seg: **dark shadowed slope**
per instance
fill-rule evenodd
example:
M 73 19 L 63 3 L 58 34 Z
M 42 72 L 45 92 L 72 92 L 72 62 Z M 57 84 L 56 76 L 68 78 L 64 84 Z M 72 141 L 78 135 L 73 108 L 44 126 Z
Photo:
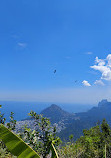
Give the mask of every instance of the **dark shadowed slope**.
M 45 109 L 40 113 L 44 115 L 42 116 L 49 118 L 50 119 L 52 123 L 57 123 L 62 120 L 72 118 L 70 117 L 74 117 L 74 114 L 71 114 L 63 110 L 58 106 L 54 104 L 51 105 L 51 106 Z

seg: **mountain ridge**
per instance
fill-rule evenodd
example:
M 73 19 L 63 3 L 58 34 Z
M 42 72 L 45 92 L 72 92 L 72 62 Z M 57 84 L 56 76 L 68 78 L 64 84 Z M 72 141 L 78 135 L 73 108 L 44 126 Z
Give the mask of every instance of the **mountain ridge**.
M 78 113 L 77 112 L 76 117 L 78 117 L 78 120 L 73 120 L 73 122 L 72 123 L 67 125 L 65 129 L 62 130 L 59 134 L 59 135 L 63 140 L 65 137 L 67 141 L 70 134 L 73 134 L 75 137 L 75 139 L 79 138 L 82 135 L 83 129 L 88 129 L 96 125 L 98 124 L 96 123 L 101 123 L 103 119 L 106 119 L 109 125 L 111 126 L 111 102 L 109 102 L 105 99 L 98 103 L 98 107 L 94 107 L 87 111 L 88 112 Z

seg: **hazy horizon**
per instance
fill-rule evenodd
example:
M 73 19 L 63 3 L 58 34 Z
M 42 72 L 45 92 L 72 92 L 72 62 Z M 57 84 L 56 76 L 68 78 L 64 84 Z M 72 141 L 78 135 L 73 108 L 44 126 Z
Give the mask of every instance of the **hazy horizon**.
M 14 117 L 17 121 L 20 120 L 24 119 L 28 117 L 28 113 L 32 110 L 39 114 L 40 114 L 41 111 L 50 106 L 53 104 L 55 104 L 62 108 L 64 110 L 68 112 L 73 113 L 85 112 L 92 108 L 93 107 L 98 105 L 90 105 L 76 104 L 64 103 L 44 102 L 34 102 L 12 101 L 0 101 L 0 103 L 2 106 L 1 111 L 6 115 L 4 115 L 6 118 L 8 122 L 11 111 L 12 112 L 14 112 Z

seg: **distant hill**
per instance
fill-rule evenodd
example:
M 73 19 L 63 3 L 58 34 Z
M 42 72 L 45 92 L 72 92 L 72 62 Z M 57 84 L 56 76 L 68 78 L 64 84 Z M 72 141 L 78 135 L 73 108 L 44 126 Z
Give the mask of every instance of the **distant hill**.
M 79 118 L 83 120 L 84 119 L 85 120 L 89 119 L 91 121 L 89 122 L 97 123 L 97 121 L 101 121 L 100 122 L 105 118 L 108 122 L 109 125 L 111 125 L 111 102 L 109 102 L 105 99 L 103 100 L 102 101 L 98 103 L 98 107 L 94 107 L 92 108 L 87 112 L 83 113 L 79 113 L 77 114 Z
M 63 110 L 58 106 L 54 104 L 51 105 L 51 106 L 45 109 L 40 113 L 44 115 L 42 116 L 49 118 L 52 124 L 53 123 L 58 123 L 60 121 L 72 118 L 74 117 L 74 114 L 69 113 Z
M 96 125 L 97 123 L 101 123 L 104 118 L 105 118 L 110 126 L 111 126 L 111 102 L 108 102 L 106 99 L 99 102 L 98 107 L 94 107 L 89 110 L 88 112 L 78 113 L 77 113 L 75 117 L 79 118 L 77 119 L 79 120 L 74 120 L 70 123 L 72 124 L 68 124 L 65 129 L 62 130 L 59 134 L 59 136 L 63 139 L 65 138 L 67 140 L 70 134 L 73 134 L 75 138 L 75 139 L 81 136 L 82 134 L 83 129 L 87 129 L 91 128 L 91 127 Z

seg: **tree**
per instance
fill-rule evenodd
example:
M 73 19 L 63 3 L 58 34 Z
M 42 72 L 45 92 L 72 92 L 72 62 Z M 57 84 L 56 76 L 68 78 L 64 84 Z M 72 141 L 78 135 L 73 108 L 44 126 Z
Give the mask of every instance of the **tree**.
M 5 124 L 6 118 L 4 118 L 4 114 L 1 113 L 1 110 L 0 113 L 0 122 L 1 124 Z M 0 108 L 2 108 L 2 105 L 0 105 Z
M 34 111 L 31 111 L 29 114 L 30 117 L 31 115 L 31 118 L 35 120 L 35 125 L 36 129 L 32 131 L 30 128 L 24 127 L 24 130 L 21 135 L 21 138 L 29 144 L 34 150 L 39 152 L 43 157 L 43 158 L 47 158 L 46 157 L 49 153 L 50 152 L 51 144 L 54 144 L 55 147 L 59 145 L 61 141 L 59 137 L 56 136 L 56 129 L 55 127 L 51 127 L 51 124 L 48 118 L 46 118 L 41 115 L 36 114 Z
M 42 142 L 38 141 L 39 139 L 34 142 L 33 143 L 33 139 L 35 139 L 35 135 L 37 139 L 38 138 L 38 132 L 36 131 L 29 132 L 32 130 L 25 128 L 24 134 L 21 135 L 23 136 L 27 134 L 28 134 L 28 137 L 27 137 L 29 141 L 30 142 L 26 144 L 24 141 L 11 131 L 15 129 L 16 121 L 15 119 L 14 121 L 13 114 L 15 114 L 11 112 L 10 118 L 10 122 L 8 124 L 7 122 L 7 127 L 4 126 L 5 120 L 3 116 L 0 111 L 1 116 L 0 114 L 1 121 L 0 128 L 0 139 L 3 147 L 4 144 L 4 148 L 8 151 L 8 150 L 14 155 L 18 156 L 18 158 L 22 158 L 24 157 L 29 158 L 33 157 L 37 158 L 41 157 L 36 153 L 37 151 L 38 153 L 37 149 L 35 153 L 35 151 L 30 147 L 32 144 L 34 149 L 35 149 L 34 147 L 38 145 L 36 144 L 42 144 Z M 32 116 L 33 116 L 33 113 L 36 118 L 36 123 L 37 121 L 37 116 L 39 120 L 39 117 L 41 118 L 42 125 L 39 125 L 39 127 L 42 127 L 42 131 L 43 131 L 45 135 L 44 136 L 43 142 L 44 141 L 43 147 L 46 146 L 47 148 L 46 152 L 44 152 L 44 148 L 42 153 L 47 153 L 42 156 L 45 158 L 46 156 L 46 155 L 50 153 L 51 150 L 52 154 L 52 158 L 58 158 L 58 155 L 55 148 L 53 144 L 57 145 L 56 144 L 58 143 L 59 139 L 54 139 L 54 133 L 51 136 L 51 131 L 49 132 L 48 130 L 51 129 L 50 126 L 50 122 L 45 118 L 39 116 L 35 115 L 37 113 L 33 112 L 29 114 Z M 56 131 L 54 127 L 54 131 L 52 132 L 55 132 Z M 40 136 L 42 137 L 42 135 L 39 135 Z M 30 145 L 29 147 L 28 144 Z M 47 131 L 46 130 L 47 127 Z
M 32 158 L 30 157 L 36 158 L 40 158 L 40 156 L 21 139 L 15 134 L 12 132 L 2 124 L 0 124 L 0 138 L 5 144 L 11 153 L 19 158 Z M 58 156 L 54 146 L 53 145 L 52 143 L 49 150 L 53 151 L 52 152 L 52 158 L 58 158 Z

